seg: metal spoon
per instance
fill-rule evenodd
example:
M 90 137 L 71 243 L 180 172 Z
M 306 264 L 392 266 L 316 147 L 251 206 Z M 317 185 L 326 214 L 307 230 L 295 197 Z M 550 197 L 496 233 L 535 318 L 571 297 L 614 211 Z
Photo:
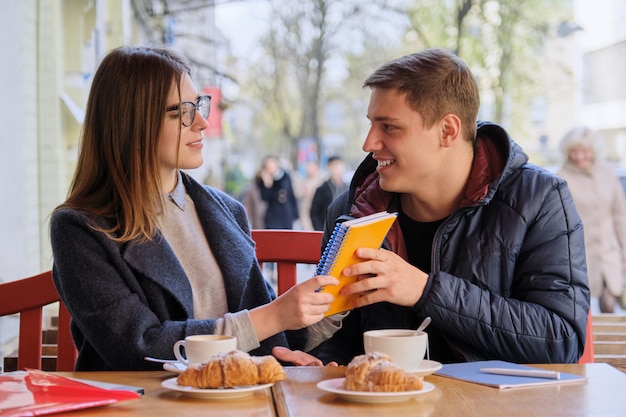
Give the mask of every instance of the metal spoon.
M 431 322 L 432 321 L 430 317 L 428 317 L 430 316 L 426 317 L 418 327 L 415 333 L 416 335 L 423 331 Z
M 162 359 L 150 357 L 149 358 L 148 356 L 143 358 L 147 361 L 148 361 L 160 363 L 178 363 L 179 361 L 175 359 L 174 360 Z

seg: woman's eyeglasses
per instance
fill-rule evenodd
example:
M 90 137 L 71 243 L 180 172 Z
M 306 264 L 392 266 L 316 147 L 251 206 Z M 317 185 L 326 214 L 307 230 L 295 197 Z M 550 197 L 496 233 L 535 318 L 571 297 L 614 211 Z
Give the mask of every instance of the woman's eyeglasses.
M 182 125 L 186 127 L 192 126 L 195 116 L 197 110 L 203 118 L 207 119 L 210 113 L 211 95 L 203 95 L 198 97 L 197 101 L 195 103 L 190 101 L 185 101 L 178 105 L 171 106 L 166 108 L 166 112 L 175 111 L 179 111 Z

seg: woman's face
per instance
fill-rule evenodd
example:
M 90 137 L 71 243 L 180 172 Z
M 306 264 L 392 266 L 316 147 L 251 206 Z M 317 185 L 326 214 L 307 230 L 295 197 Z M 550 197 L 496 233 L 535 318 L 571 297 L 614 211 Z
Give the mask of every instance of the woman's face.
M 592 149 L 586 146 L 582 145 L 576 145 L 571 147 L 568 154 L 568 158 L 576 165 L 581 168 L 586 169 L 593 165 L 594 159 L 594 153 Z
M 203 131 L 208 127 L 208 123 L 197 110 L 192 124 L 188 127 L 182 125 L 177 110 L 167 111 L 164 117 L 158 141 L 158 159 L 162 182 L 165 192 L 171 191 L 176 184 L 177 169 L 191 169 L 198 168 L 203 162 L 202 150 L 203 146 Z M 181 81 L 181 93 L 180 102 L 190 101 L 195 103 L 199 95 L 189 76 L 185 74 Z M 167 107 L 178 106 L 179 100 L 177 86 L 173 84 L 167 100 Z M 179 138 L 179 128 L 180 130 L 180 141 Z

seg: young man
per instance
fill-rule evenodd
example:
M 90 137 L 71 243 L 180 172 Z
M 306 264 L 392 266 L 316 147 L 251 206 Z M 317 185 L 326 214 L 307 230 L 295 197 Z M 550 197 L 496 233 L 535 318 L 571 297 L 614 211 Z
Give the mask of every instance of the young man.
M 384 250 L 358 249 L 362 262 L 345 269 L 344 274 L 358 276 L 359 281 L 342 289 L 343 294 L 361 294 L 353 309 L 343 321 L 343 327 L 315 353 L 320 359 L 344 364 L 363 351 L 363 331 L 381 328 L 415 328 L 427 315 L 433 319 L 429 329 L 430 358 L 444 363 L 493 359 L 525 363 L 576 362 L 583 352 L 589 299 L 582 225 L 565 182 L 545 170 L 528 163 L 528 157 L 498 124 L 476 122 L 479 106 L 478 84 L 466 65 L 455 55 L 440 49 L 430 49 L 388 62 L 372 74 L 363 84 L 372 90 L 367 116 L 372 124 L 362 148 L 369 153 L 355 173 L 350 190 L 333 202 L 327 212 L 325 242 L 339 216 L 359 217 L 383 210 L 399 212 L 399 217 L 387 237 Z M 285 360 L 303 364 L 294 352 L 279 350 L 273 353 Z

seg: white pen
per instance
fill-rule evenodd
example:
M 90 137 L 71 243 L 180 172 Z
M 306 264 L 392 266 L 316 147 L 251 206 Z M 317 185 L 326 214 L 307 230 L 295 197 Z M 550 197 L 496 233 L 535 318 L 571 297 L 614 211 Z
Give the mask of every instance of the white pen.
M 499 368 L 481 368 L 480 372 L 492 374 L 504 375 L 515 376 L 532 377 L 537 378 L 556 379 L 560 379 L 560 373 L 556 371 L 542 370 L 539 369 L 535 370 Z

